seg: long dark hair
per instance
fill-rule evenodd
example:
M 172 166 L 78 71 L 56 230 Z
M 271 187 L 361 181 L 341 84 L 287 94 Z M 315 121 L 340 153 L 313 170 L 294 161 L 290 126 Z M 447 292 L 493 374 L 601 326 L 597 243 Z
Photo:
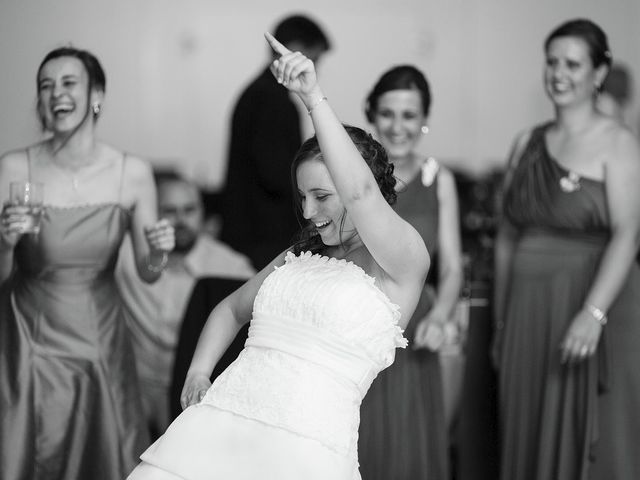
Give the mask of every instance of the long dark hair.
M 372 172 L 379 188 L 386 201 L 390 204 L 395 203 L 397 196 L 395 190 L 396 179 L 393 174 L 393 164 L 389 162 L 386 152 L 380 143 L 375 140 L 370 134 L 357 127 L 345 125 L 344 128 Z M 294 241 L 293 251 L 296 255 L 304 251 L 310 251 L 314 253 L 320 253 L 325 247 L 313 223 L 309 222 L 302 216 L 302 201 L 297 182 L 297 170 L 302 163 L 315 159 L 322 160 L 322 153 L 315 135 L 303 143 L 292 162 L 291 175 L 293 190 L 293 194 L 296 204 L 296 213 L 298 220 L 302 227 Z M 346 209 L 341 218 L 340 234 L 342 238 L 342 229 L 346 213 Z
M 72 47 L 61 47 L 50 51 L 42 60 L 38 68 L 36 78 L 36 83 L 37 91 L 39 92 L 39 81 L 42 70 L 46 63 L 54 59 L 64 57 L 70 57 L 78 59 L 83 65 L 88 75 L 87 100 L 86 109 L 82 121 L 71 133 L 67 138 L 67 140 L 73 136 L 89 117 L 89 115 L 93 115 L 94 119 L 98 118 L 100 112 L 93 112 L 89 101 L 92 91 L 95 90 L 102 92 L 106 92 L 106 77 L 103 69 L 97 58 L 90 52 Z M 39 93 L 38 94 L 37 107 L 37 113 L 43 132 L 48 130 L 45 118 L 42 112 L 42 107 Z

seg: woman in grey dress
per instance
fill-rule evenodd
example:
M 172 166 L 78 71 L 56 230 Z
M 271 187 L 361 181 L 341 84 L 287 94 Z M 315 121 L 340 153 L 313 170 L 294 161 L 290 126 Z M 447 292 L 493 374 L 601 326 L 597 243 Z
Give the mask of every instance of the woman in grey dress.
M 146 443 L 132 352 L 113 272 L 124 233 L 131 233 L 141 278 L 153 282 L 161 273 L 168 252 L 173 248 L 173 229 L 166 221 L 157 222 L 155 190 L 149 164 L 96 139 L 93 131 L 103 105 L 106 84 L 105 75 L 97 59 L 88 52 L 68 47 L 51 51 L 40 64 L 37 76 L 39 118 L 48 137 L 32 146 L 7 153 L 0 158 L 0 198 L 7 200 L 10 181 L 28 181 L 45 185 L 39 233 L 25 233 L 28 214 L 24 207 L 6 203 L 0 222 L 0 278 L 3 283 L 0 293 L 0 470 L 3 480 L 35 479 L 122 479 Z

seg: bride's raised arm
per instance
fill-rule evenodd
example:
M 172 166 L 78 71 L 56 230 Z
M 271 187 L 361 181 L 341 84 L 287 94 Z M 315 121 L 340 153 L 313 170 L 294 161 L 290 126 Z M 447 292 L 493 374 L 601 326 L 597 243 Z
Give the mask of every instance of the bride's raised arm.
M 371 171 L 330 106 L 318 83 L 315 68 L 312 61 L 300 53 L 290 51 L 267 32 L 265 36 L 274 51 L 281 56 L 271 64 L 271 70 L 279 83 L 299 96 L 310 114 L 325 164 L 331 176 L 337 191 L 362 241 L 377 264 L 394 283 L 401 287 L 409 284 L 421 286 L 428 270 L 429 256 L 423 241 L 418 233 L 392 209 L 382 194 Z

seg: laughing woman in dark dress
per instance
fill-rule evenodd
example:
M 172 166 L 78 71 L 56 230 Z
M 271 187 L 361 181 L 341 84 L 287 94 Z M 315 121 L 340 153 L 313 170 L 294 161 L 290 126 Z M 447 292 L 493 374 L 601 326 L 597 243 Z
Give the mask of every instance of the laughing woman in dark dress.
M 598 113 L 594 101 L 610 67 L 611 57 L 605 33 L 590 20 L 571 20 L 552 31 L 545 43 L 545 89 L 555 109 L 555 118 L 521 135 L 514 144 L 504 199 L 504 220 L 496 245 L 496 306 L 498 331 L 494 353 L 499 370 L 502 459 L 502 480 L 588 480 L 603 479 L 630 480 L 640 478 L 640 346 L 640 269 L 635 260 L 640 229 L 640 152 L 634 136 L 616 120 Z

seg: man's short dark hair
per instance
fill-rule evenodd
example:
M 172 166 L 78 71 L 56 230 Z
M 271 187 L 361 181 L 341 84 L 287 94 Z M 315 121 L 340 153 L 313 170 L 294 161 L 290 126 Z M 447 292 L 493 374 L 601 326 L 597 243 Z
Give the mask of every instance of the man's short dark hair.
M 288 45 L 290 42 L 297 41 L 306 47 L 311 47 L 318 46 L 322 47 L 324 51 L 330 50 L 331 46 L 328 38 L 319 25 L 309 18 L 303 15 L 293 15 L 285 18 L 278 23 L 274 33 L 275 38 L 285 45 Z

